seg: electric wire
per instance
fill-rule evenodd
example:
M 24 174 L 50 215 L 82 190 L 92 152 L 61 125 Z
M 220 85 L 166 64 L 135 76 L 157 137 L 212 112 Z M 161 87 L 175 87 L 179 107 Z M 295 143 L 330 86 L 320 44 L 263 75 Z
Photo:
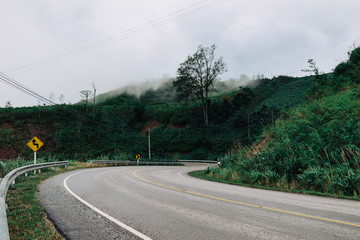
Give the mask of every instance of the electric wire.
M 164 25 L 177 20 L 194 14 L 219 5 L 230 0 L 219 0 L 194 8 L 195 7 L 211 0 L 204 0 L 204 1 L 190 5 L 182 9 L 163 16 L 152 20 L 146 23 L 134 27 L 115 35 L 96 41 L 91 42 L 86 46 L 68 51 L 58 55 L 41 60 L 12 69 L 5 71 L 6 72 L 16 72 L 22 70 L 26 70 L 53 62 L 71 57 L 108 45 L 121 40 L 129 38 L 150 30 Z M 4 73 L 0 71 L 0 81 L 49 105 L 57 105 L 54 102 L 44 97 L 10 77 Z M 80 118 L 99 124 L 103 126 L 118 130 L 120 129 L 81 115 L 76 111 L 68 109 L 67 110 L 75 114 Z
M 21 91 L 33 97 L 34 97 L 43 102 L 50 105 L 54 105 L 57 104 L 48 99 L 42 96 L 29 88 L 18 82 L 9 76 L 1 72 L 0 73 L 0 81 L 4 82 L 4 83 Z
M 35 92 L 29 88 L 15 80 L 9 76 L 1 72 L 0 73 L 0 81 L 22 92 L 39 100 L 49 105 L 59 105 L 46 98 Z M 95 123 L 96 124 L 109 128 L 114 129 L 112 130 L 124 131 L 124 129 L 121 129 L 96 120 L 90 118 L 86 116 L 82 115 L 78 112 L 74 110 L 67 108 L 62 109 L 74 115 L 75 115 L 80 119 Z
M 72 57 L 110 44 L 138 35 L 142 33 L 159 27 L 164 25 L 194 14 L 205 10 L 219 5 L 230 0 L 217 0 L 207 4 L 193 8 L 193 7 L 209 1 L 210 0 L 205 0 L 182 9 L 166 15 L 155 19 L 143 24 L 134 27 L 124 31 L 118 34 L 113 35 L 100 40 L 94 41 L 89 43 L 85 46 L 63 52 L 62 54 L 57 55 L 15 68 L 4 71 L 8 73 L 17 72 L 21 70 L 29 70 L 35 67 L 37 67 L 54 62 Z

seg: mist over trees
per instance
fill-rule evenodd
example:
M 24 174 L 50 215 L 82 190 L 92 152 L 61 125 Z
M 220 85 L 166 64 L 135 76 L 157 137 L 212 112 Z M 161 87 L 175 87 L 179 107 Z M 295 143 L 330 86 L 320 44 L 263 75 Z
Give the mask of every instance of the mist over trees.
M 218 76 L 226 71 L 226 65 L 221 57 L 215 60 L 215 52 L 216 46 L 206 47 L 200 45 L 197 50 L 192 56 L 188 56 L 186 60 L 181 64 L 177 71 L 177 77 L 173 84 L 176 90 L 177 96 L 179 100 L 201 100 L 201 104 L 204 120 L 204 124 L 208 126 L 209 94 L 215 90 L 214 86 Z

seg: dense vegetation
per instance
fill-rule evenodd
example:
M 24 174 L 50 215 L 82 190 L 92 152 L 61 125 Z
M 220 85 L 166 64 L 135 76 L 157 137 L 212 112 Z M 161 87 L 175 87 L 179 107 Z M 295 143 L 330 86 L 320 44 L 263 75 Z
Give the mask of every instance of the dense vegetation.
M 311 70 L 315 75 L 316 84 L 306 94 L 307 101 L 299 106 L 281 114 L 278 120 L 270 127 L 265 130 L 263 134 L 262 149 L 240 146 L 232 150 L 232 152 L 222 159 L 222 167 L 218 169 L 207 169 L 207 176 L 247 184 L 256 184 L 271 187 L 314 191 L 332 194 L 358 197 L 360 193 L 360 88 L 360 48 L 356 48 L 350 53 L 347 61 L 338 65 L 331 74 L 321 74 L 314 63 L 309 60 Z
M 281 112 L 305 100 L 304 91 L 315 83 L 314 77 L 295 78 L 284 76 L 280 76 L 272 79 L 262 78 L 253 81 L 251 86 L 232 89 L 226 87 L 234 84 L 234 80 L 227 82 L 218 82 L 216 86 L 219 91 L 210 96 L 209 115 L 209 125 L 204 127 L 200 102 L 176 102 L 175 97 L 175 91 L 171 81 L 166 82 L 156 90 L 147 90 L 138 97 L 125 92 L 119 95 L 104 99 L 96 105 L 95 112 L 86 112 L 84 104 L 68 105 L 40 106 L 21 108 L 0 108 L 0 158 L 16 158 L 20 156 L 30 160 L 32 152 L 25 144 L 35 135 L 44 142 L 44 147 L 38 151 L 38 156 L 43 158 L 54 157 L 61 160 L 70 159 L 77 159 L 82 160 L 94 158 L 133 159 L 139 152 L 144 160 L 148 157 L 147 128 L 151 128 L 151 142 L 152 156 L 154 160 L 175 160 L 180 158 L 195 159 L 215 159 L 224 155 L 235 142 L 242 145 L 249 145 L 257 139 L 267 125 L 272 124 Z

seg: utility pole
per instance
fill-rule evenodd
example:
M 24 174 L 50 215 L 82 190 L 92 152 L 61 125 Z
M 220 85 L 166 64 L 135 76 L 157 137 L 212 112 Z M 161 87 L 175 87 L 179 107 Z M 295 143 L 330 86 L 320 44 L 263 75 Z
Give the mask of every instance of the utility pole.
M 151 147 L 150 140 L 150 128 L 148 128 L 148 141 L 149 155 L 149 160 L 151 160 L 151 148 L 150 145 Z
M 94 83 L 92 84 L 93 90 L 93 114 L 95 114 L 95 110 L 96 96 L 96 87 Z

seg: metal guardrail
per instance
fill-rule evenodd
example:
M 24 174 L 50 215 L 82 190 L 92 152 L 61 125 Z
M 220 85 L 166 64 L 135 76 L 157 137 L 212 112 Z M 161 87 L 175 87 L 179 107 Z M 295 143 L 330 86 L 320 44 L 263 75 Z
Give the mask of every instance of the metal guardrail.
M 220 162 L 219 161 L 209 160 L 181 160 L 170 162 L 166 162 L 140 161 L 120 160 L 92 160 L 91 159 L 90 164 L 94 165 L 99 164 L 107 165 L 105 164 L 113 164 L 121 166 L 130 166 L 149 165 L 162 166 L 166 165 L 177 166 L 184 166 L 184 163 L 199 163 L 218 164 L 219 166 Z
M 49 167 L 64 166 L 68 165 L 68 161 L 64 161 L 62 162 L 58 162 L 44 163 L 32 165 L 24 166 L 13 170 L 4 177 L 1 182 L 0 187 L 0 239 L 3 240 L 10 240 L 8 226 L 6 211 L 7 206 L 5 201 L 7 192 L 10 185 L 14 183 L 15 179 L 19 176 L 30 171 L 36 170 Z
M 113 164 L 121 166 L 142 166 L 146 165 L 159 166 L 184 166 L 184 164 L 183 163 L 175 162 L 163 162 L 139 161 L 140 162 L 134 161 L 130 161 L 112 160 L 92 160 L 91 159 L 90 164 L 94 165 L 99 164 L 107 165 L 105 164 Z
M 211 160 L 178 160 L 178 162 L 189 163 L 208 163 L 215 164 L 219 164 L 219 161 Z

